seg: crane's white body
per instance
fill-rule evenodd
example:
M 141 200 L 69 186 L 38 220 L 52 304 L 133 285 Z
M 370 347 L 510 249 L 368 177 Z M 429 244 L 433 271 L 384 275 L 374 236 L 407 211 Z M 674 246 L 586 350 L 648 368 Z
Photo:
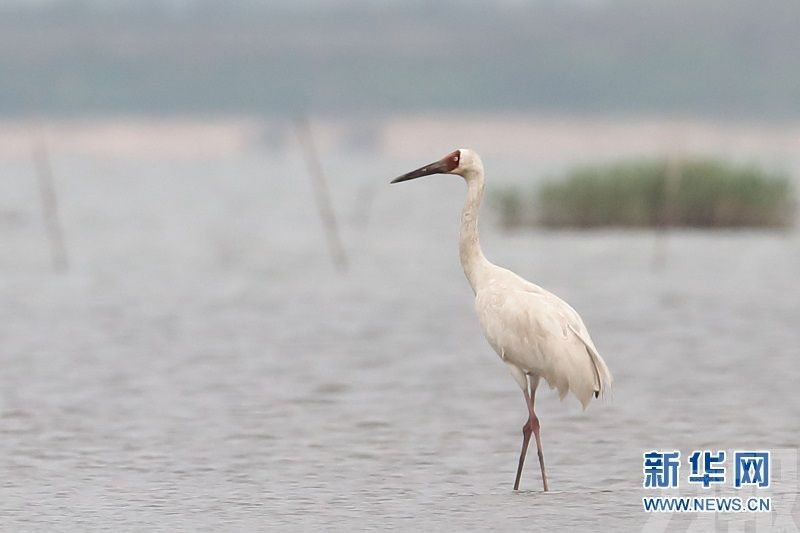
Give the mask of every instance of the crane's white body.
M 523 427 L 523 441 L 514 488 L 518 488 L 531 433 L 535 437 L 544 490 L 548 490 L 539 420 L 534 408 L 536 388 L 542 378 L 563 398 L 571 391 L 585 408 L 593 396 L 597 397 L 605 393 L 612 383 L 611 373 L 595 347 L 581 318 L 573 308 L 553 294 L 507 270 L 488 262 L 481 249 L 478 232 L 478 214 L 484 191 L 484 172 L 480 156 L 468 149 L 459 149 L 442 159 L 396 178 L 391 183 L 396 183 L 434 174 L 456 174 L 463 177 L 468 186 L 466 202 L 462 211 L 459 239 L 459 253 L 464 272 L 475 294 L 475 307 L 483 332 L 489 343 L 506 364 L 522 390 L 529 412 L 529 419 Z
M 475 308 L 486 339 L 507 366 L 522 390 L 534 390 L 539 379 L 543 379 L 564 398 L 571 391 L 585 408 L 593 396 L 602 395 L 611 384 L 612 377 L 607 365 L 597 351 L 581 318 L 575 310 L 560 298 L 510 271 L 489 262 L 481 251 L 477 229 L 478 213 L 484 190 L 484 176 L 482 162 L 476 153 L 461 148 L 459 172 L 468 184 L 468 194 L 462 213 L 459 243 L 460 257 L 465 274 L 475 294 Z
M 542 378 L 564 398 L 571 391 L 585 408 L 593 396 L 603 393 L 611 378 L 607 366 L 596 350 L 580 317 L 570 306 L 553 294 L 505 269 L 496 267 L 484 283 L 480 285 L 476 293 L 475 306 L 485 337 L 502 360 L 507 363 L 513 376 L 522 389 L 528 387 L 527 377 Z

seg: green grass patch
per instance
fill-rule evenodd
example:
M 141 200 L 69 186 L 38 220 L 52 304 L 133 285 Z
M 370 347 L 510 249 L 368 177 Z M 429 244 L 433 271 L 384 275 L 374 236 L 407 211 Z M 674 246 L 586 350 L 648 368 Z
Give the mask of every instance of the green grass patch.
M 534 225 L 581 228 L 606 227 L 672 227 L 750 228 L 754 227 L 783 228 L 793 225 L 795 208 L 794 191 L 790 177 L 785 174 L 767 172 L 755 166 L 738 166 L 710 159 L 689 159 L 678 161 L 663 159 L 644 159 L 601 165 L 580 167 L 559 178 L 547 180 L 535 192 L 519 187 L 508 187 L 492 194 L 491 203 L 499 213 L 502 224 L 507 227 Z

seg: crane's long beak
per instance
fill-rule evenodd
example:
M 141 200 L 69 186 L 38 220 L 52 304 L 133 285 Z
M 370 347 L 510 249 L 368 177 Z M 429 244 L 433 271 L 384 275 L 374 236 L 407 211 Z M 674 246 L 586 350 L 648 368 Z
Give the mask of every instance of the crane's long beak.
M 429 175 L 436 174 L 447 173 L 449 170 L 445 160 L 441 160 L 436 162 L 426 165 L 396 178 L 391 181 L 392 184 L 410 180 Z

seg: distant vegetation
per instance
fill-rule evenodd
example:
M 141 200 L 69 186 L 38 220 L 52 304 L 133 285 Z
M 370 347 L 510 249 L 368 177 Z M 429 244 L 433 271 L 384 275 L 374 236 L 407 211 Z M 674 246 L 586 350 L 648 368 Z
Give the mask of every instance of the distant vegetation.
M 787 175 L 767 172 L 754 166 L 737 166 L 713 160 L 695 159 L 672 161 L 659 159 L 631 161 L 578 168 L 560 178 L 549 180 L 534 191 L 516 187 L 509 187 L 494 194 L 491 199 L 506 227 L 533 225 L 582 228 L 603 227 L 658 227 L 663 226 L 728 228 L 735 227 L 788 227 L 793 223 L 795 204 L 791 180 Z

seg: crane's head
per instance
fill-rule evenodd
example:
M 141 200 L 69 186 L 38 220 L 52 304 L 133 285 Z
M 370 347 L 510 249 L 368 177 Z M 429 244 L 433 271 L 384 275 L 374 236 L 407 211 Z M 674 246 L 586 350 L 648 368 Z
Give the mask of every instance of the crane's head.
M 436 174 L 455 174 L 460 175 L 466 179 L 474 172 L 482 170 L 482 164 L 479 156 L 474 151 L 467 149 L 457 149 L 438 161 L 429 164 L 407 173 L 392 180 L 390 183 L 397 183 L 425 176 Z

